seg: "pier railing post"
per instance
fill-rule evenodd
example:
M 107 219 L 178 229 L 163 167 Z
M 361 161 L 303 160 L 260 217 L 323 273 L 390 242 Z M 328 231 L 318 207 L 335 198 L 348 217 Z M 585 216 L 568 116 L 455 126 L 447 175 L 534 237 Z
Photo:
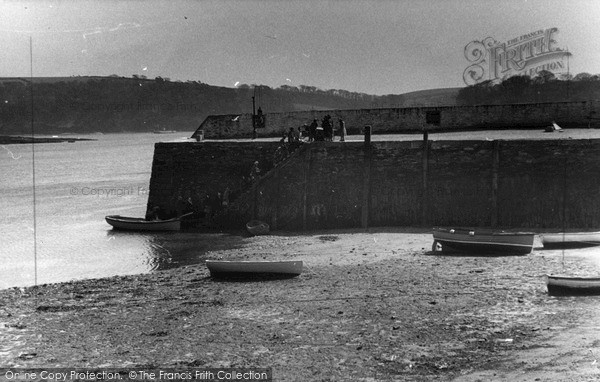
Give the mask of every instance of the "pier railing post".
M 370 146 L 371 140 L 372 126 L 370 125 L 366 125 L 364 128 L 364 143 L 365 147 L 366 147 Z

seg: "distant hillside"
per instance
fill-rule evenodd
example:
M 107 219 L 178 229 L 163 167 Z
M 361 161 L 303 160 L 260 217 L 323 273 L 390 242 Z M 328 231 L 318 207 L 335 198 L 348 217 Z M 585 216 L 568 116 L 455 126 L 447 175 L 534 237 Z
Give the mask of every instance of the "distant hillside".
M 460 89 L 456 97 L 458 105 L 467 105 L 533 103 L 595 100 L 600 99 L 600 75 L 592 75 L 588 73 L 581 73 L 575 76 L 556 77 L 551 72 L 542 71 L 534 78 L 526 76 L 514 76 L 497 83 L 487 81 Z
M 34 129 L 39 134 L 114 132 L 148 132 L 159 129 L 186 131 L 194 131 L 208 115 L 223 114 L 252 113 L 252 97 L 255 97 L 255 108 L 261 107 L 263 113 L 313 110 L 389 108 L 466 105 L 473 104 L 531 102 L 568 100 L 571 95 L 579 99 L 598 98 L 600 81 L 577 84 L 571 83 L 566 89 L 555 81 L 545 85 L 534 82 L 524 90 L 519 88 L 486 84 L 463 88 L 449 88 L 422 90 L 399 95 L 394 94 L 379 96 L 353 92 L 340 89 L 322 90 L 312 86 L 301 85 L 297 87 L 285 85 L 275 89 L 265 86 L 243 84 L 236 88 L 217 87 L 195 81 L 171 81 L 167 78 L 148 79 L 143 76 L 129 78 L 114 76 L 106 77 L 33 77 L 33 111 Z M 31 78 L 0 78 L 0 135 L 31 133 Z M 513 93 L 505 93 L 510 88 Z
M 456 105 L 456 98 L 462 88 L 440 88 L 438 89 L 432 89 L 416 91 L 402 94 L 404 100 L 403 107 L 437 106 L 452 106 Z
M 377 96 L 334 89 L 325 91 L 314 87 L 303 85 L 299 87 L 284 86 L 274 89 L 264 86 L 241 85 L 237 88 L 217 87 L 195 81 L 180 82 L 158 77 L 152 80 L 139 75 L 129 78 L 112 76 L 108 77 L 8 78 L 0 78 L 0 134 L 21 134 L 30 132 L 31 114 L 31 81 L 33 85 L 34 130 L 40 134 L 111 132 L 147 132 L 159 129 L 193 131 L 210 114 L 252 113 L 252 96 L 254 96 L 256 109 L 260 106 L 264 113 L 303 110 L 344 109 L 368 108 L 375 104 L 385 103 L 389 105 L 402 102 L 402 96 Z
M 167 78 L 148 79 L 143 76 L 128 78 L 115 76 L 103 77 L 77 77 L 0 78 L 0 134 L 21 134 L 31 132 L 31 85 L 33 81 L 33 110 L 34 129 L 39 134 L 110 132 L 148 132 L 158 129 L 193 131 L 210 114 L 252 113 L 252 97 L 255 97 L 255 108 L 261 107 L 264 113 L 306 110 L 349 109 L 384 107 L 404 107 L 403 95 L 377 96 L 338 89 L 322 90 L 312 86 L 302 85 L 295 87 L 285 85 L 275 89 L 265 86 L 243 84 L 236 88 L 229 88 L 214 86 L 195 81 L 171 81 Z
M 122 77 L 114 76 L 109 77 L 97 76 L 72 76 L 68 77 L 33 77 L 33 79 L 29 78 L 21 77 L 4 77 L 0 78 L 0 84 L 4 84 L 12 82 L 15 82 L 30 83 L 32 79 L 34 83 L 47 83 L 70 82 L 87 82 L 91 80 L 112 79 L 122 79 Z

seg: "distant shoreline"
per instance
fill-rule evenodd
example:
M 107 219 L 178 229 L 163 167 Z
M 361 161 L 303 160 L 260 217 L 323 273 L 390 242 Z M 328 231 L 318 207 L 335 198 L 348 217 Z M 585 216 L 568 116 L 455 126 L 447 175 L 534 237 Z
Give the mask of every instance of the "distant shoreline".
M 17 144 L 40 143 L 53 143 L 64 142 L 87 141 L 95 141 L 98 139 L 84 138 L 62 137 L 42 137 L 20 136 L 0 136 L 0 144 Z
M 43 143 L 57 143 L 64 142 L 87 141 L 97 141 L 97 138 L 82 138 L 74 137 L 74 135 L 95 136 L 99 136 L 117 134 L 156 134 L 156 132 L 151 132 L 123 131 L 121 132 L 113 132 L 105 133 L 101 132 L 85 133 L 61 133 L 57 136 L 49 136 L 45 134 L 43 136 L 17 135 L 0 135 L 0 144 L 4 145 L 9 144 L 20 144 Z M 167 133 L 159 133 L 163 135 L 168 135 L 182 133 L 191 135 L 194 131 L 170 131 Z

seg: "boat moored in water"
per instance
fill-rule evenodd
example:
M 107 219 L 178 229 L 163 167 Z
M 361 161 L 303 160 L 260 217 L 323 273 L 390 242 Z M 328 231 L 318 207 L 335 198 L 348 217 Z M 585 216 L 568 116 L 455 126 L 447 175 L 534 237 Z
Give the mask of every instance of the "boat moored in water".
M 176 218 L 164 220 L 145 220 L 144 218 L 128 217 L 117 215 L 110 215 L 105 217 L 105 219 L 114 229 L 136 231 L 178 231 L 181 227 L 181 218 Z
M 178 131 L 172 130 L 156 130 L 152 132 L 155 134 L 170 134 L 175 133 Z

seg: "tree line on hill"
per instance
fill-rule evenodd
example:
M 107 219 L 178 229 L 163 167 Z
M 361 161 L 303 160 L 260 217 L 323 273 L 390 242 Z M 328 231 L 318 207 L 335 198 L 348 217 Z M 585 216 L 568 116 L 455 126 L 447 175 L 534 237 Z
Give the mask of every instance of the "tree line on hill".
M 401 107 L 403 97 L 398 95 L 377 96 L 337 89 L 325 90 L 303 85 L 297 87 L 286 85 L 276 88 L 260 85 L 241 85 L 236 88 L 217 87 L 196 81 L 171 81 L 167 78 L 148 79 L 143 76 L 135 75 L 131 78 L 113 76 L 107 77 L 90 77 L 87 81 L 78 76 L 72 80 L 46 81 L 34 81 L 33 90 L 28 79 L 0 79 L 0 134 L 23 134 L 31 132 L 32 112 L 35 134 L 44 134 L 110 132 L 146 132 L 163 130 L 194 131 L 208 115 L 252 113 L 252 97 L 255 97 L 255 108 L 261 107 L 264 113 L 316 109 L 352 109 L 382 107 Z
M 583 73 L 574 76 L 562 75 L 558 77 L 549 72 L 541 71 L 536 77 L 514 76 L 497 83 L 488 81 L 460 89 L 455 98 L 451 91 L 440 99 L 440 89 L 415 92 L 419 94 L 377 96 L 338 89 L 322 90 L 313 86 L 301 85 L 297 87 L 288 85 L 273 88 L 263 85 L 243 84 L 235 88 L 218 87 L 195 81 L 180 82 L 158 77 L 151 79 L 138 75 L 128 78 L 115 76 L 59 78 L 55 81 L 45 78 L 38 81 L 21 78 L 0 79 L 0 135 L 31 133 L 31 122 L 36 134 L 82 133 L 105 132 L 148 132 L 156 130 L 194 131 L 208 115 L 252 113 L 252 97 L 256 108 L 260 107 L 264 113 L 309 110 L 386 108 L 437 106 L 444 98 L 444 106 L 573 101 L 600 99 L 600 76 Z
M 460 89 L 457 96 L 457 105 L 475 105 L 498 104 L 525 103 L 561 102 L 568 101 L 585 101 L 595 99 L 600 99 L 600 75 L 592 75 L 588 73 L 580 73 L 574 76 L 567 74 L 556 76 L 548 71 L 541 71 L 534 77 L 523 75 L 512 76 L 499 82 L 486 81 Z

